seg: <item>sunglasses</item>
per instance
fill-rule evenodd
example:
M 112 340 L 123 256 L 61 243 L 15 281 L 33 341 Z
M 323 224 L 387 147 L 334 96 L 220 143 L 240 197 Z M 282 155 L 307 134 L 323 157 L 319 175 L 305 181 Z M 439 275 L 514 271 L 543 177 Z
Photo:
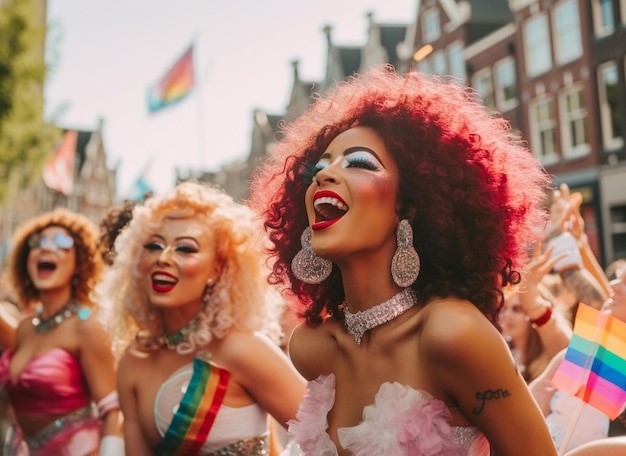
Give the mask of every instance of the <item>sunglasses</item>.
M 28 247 L 32 250 L 39 248 L 47 248 L 50 250 L 55 251 L 58 249 L 69 250 L 74 244 L 74 240 L 72 237 L 60 232 L 58 232 L 50 237 L 43 236 L 37 233 L 30 236 L 27 241 Z

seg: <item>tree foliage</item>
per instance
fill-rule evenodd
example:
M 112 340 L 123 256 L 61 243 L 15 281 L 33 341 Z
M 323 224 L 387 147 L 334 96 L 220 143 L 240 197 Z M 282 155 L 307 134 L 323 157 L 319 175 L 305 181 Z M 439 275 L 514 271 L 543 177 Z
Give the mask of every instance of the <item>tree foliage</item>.
M 0 201 L 6 200 L 9 182 L 17 177 L 18 184 L 23 187 L 40 175 L 43 163 L 54 147 L 59 132 L 54 126 L 44 121 L 44 87 L 46 68 L 44 55 L 46 30 L 43 2 L 36 0 L 9 0 L 0 3 Z

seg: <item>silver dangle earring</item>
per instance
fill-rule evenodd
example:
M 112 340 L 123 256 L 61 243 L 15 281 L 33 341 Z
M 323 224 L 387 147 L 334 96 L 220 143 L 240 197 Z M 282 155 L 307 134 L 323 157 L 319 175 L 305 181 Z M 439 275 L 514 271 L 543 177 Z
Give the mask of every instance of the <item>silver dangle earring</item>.
M 312 235 L 312 231 L 309 226 L 302 232 L 301 239 L 302 249 L 296 254 L 291 263 L 291 269 L 295 277 L 303 282 L 310 284 L 318 284 L 325 280 L 332 273 L 332 261 L 319 257 L 310 247 Z
M 404 288 L 408 287 L 414 283 L 418 276 L 420 271 L 420 258 L 413 246 L 413 230 L 407 219 L 400 221 L 397 230 L 397 249 L 392 259 L 391 272 L 394 282 L 399 286 Z

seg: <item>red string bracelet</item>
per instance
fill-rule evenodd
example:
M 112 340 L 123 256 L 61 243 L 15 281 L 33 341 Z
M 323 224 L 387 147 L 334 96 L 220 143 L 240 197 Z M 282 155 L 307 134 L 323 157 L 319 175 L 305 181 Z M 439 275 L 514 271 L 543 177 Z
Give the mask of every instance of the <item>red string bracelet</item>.
M 539 317 L 530 321 L 536 327 L 540 327 L 544 325 L 551 319 L 552 313 L 551 307 L 547 306 L 545 312 Z

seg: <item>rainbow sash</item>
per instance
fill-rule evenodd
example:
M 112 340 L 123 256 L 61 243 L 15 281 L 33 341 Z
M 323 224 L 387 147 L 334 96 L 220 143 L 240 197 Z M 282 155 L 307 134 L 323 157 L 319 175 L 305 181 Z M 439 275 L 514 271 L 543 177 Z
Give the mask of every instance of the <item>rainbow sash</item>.
M 179 406 L 164 436 L 157 446 L 157 453 L 161 456 L 175 456 L 194 455 L 198 454 L 207 438 L 212 427 L 225 395 L 230 375 L 228 371 L 215 366 L 196 357 L 193 362 L 193 373 L 189 384 L 183 396 Z

